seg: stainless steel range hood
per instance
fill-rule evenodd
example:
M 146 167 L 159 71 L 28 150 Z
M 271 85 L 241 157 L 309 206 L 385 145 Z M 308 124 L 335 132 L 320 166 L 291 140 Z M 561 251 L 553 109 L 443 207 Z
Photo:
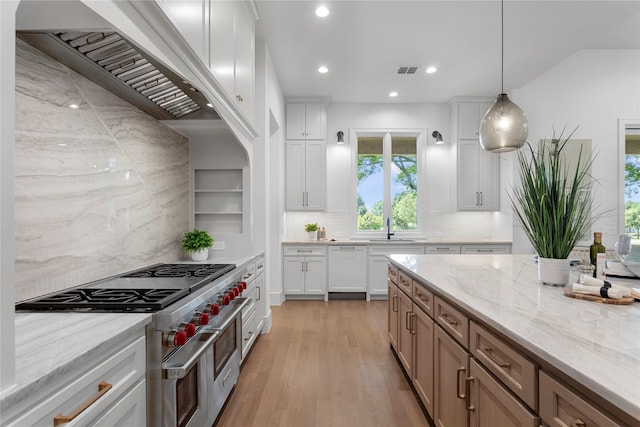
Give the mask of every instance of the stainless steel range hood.
M 221 119 L 198 89 L 116 32 L 106 30 L 100 31 L 18 31 L 17 37 L 130 103 L 158 120 L 195 119 Z

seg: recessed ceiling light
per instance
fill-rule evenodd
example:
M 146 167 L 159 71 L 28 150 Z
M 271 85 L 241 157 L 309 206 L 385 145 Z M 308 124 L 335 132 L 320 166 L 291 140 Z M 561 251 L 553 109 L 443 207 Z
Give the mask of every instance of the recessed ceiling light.
M 431 74 L 436 72 L 437 70 L 438 69 L 434 66 L 431 66 L 426 69 L 426 73 Z
M 323 74 L 328 72 L 328 68 L 325 66 L 321 66 L 318 68 L 318 72 Z
M 398 95 L 399 94 L 395 91 L 393 91 L 389 93 L 389 97 L 397 97 Z
M 321 6 L 316 9 L 315 14 L 319 17 L 323 18 L 329 15 L 329 9 L 323 6 Z
M 213 105 L 210 103 L 205 104 L 208 106 L 206 107 L 213 108 Z
M 74 109 L 79 109 L 79 105 L 77 104 L 71 104 L 70 103 L 69 108 Z

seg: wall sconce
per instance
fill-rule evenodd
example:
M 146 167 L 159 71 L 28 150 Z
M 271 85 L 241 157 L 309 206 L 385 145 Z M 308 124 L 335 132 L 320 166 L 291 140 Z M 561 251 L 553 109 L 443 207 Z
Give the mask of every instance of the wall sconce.
M 444 144 L 444 141 L 442 135 L 438 130 L 432 132 L 432 135 L 435 139 L 435 144 L 440 145 L 440 144 Z
M 342 131 L 338 131 L 337 134 L 337 144 L 341 145 L 345 144 L 344 137 L 344 132 Z

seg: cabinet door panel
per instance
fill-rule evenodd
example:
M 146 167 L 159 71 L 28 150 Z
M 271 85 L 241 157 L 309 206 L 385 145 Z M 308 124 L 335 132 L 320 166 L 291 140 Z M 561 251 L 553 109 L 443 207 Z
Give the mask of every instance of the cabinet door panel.
M 478 149 L 478 181 L 477 186 L 479 193 L 479 207 L 483 210 L 499 210 L 499 187 L 500 157 L 482 149 Z
M 209 30 L 209 4 L 208 0 L 160 0 L 158 2 L 165 13 L 201 60 L 206 65 L 209 60 L 209 48 L 208 44 Z
M 287 210 L 305 210 L 305 205 L 305 145 L 304 141 L 287 141 L 286 160 L 286 200 Z
M 253 123 L 254 119 L 253 109 L 254 89 L 254 68 L 255 46 L 255 37 L 254 22 L 245 11 L 243 3 L 237 3 L 235 9 L 235 91 L 234 98 L 244 115 Z
M 283 257 L 283 270 L 284 294 L 304 294 L 304 257 Z
M 368 292 L 372 295 L 383 295 L 387 292 L 388 270 L 388 262 L 385 256 L 369 256 L 368 267 Z
M 460 398 L 458 393 L 464 393 L 464 380 L 469 372 L 469 356 L 463 348 L 447 335 L 441 327 L 436 325 L 434 329 L 434 421 L 437 427 L 462 427 L 467 425 L 468 415 L 464 398 Z
M 305 260 L 305 294 L 326 294 L 326 259 L 323 257 L 307 257 Z
M 476 140 L 470 140 L 466 141 L 459 141 L 458 176 L 458 210 L 478 210 L 479 199 L 478 184 L 478 179 L 479 167 L 478 160 L 479 142 Z
M 398 351 L 397 347 L 398 331 L 399 324 L 398 317 L 399 319 L 398 300 L 398 291 L 397 287 L 391 280 L 387 280 L 388 292 L 388 331 L 389 341 L 394 350 Z
M 286 138 L 289 140 L 302 140 L 306 139 L 305 118 L 305 104 L 301 103 L 291 103 L 286 105 Z
M 235 99 L 235 44 L 230 40 L 233 40 L 235 31 L 235 8 L 233 2 L 225 1 L 210 1 L 210 54 L 209 67 L 214 77 L 221 85 L 231 99 Z
M 413 359 L 414 369 L 412 381 L 417 393 L 428 412 L 431 417 L 433 417 L 433 355 L 434 343 L 433 338 L 434 324 L 431 318 L 419 308 L 414 305 L 414 338 L 414 355 Z
M 458 106 L 458 139 L 477 140 L 479 137 L 479 120 L 478 103 L 460 103 Z
M 130 391 L 116 404 L 104 413 L 96 420 L 90 423 L 94 427 L 127 426 L 146 426 L 146 382 L 143 380 Z
M 326 114 L 324 104 L 306 104 L 305 115 L 306 139 L 309 140 L 322 140 L 326 139 Z
M 305 182 L 307 197 L 307 210 L 324 210 L 326 197 L 326 143 L 323 141 L 306 141 L 306 165 Z
M 537 427 L 540 423 L 540 419 L 532 413 L 503 386 L 489 375 L 475 360 L 471 360 L 471 369 L 472 385 L 470 392 L 470 403 L 473 408 L 470 412 L 470 427 Z
M 412 310 L 412 303 L 411 298 L 407 296 L 404 292 L 398 291 L 398 309 L 399 313 L 398 318 L 398 345 L 397 354 L 399 359 L 407 374 L 411 377 L 412 375 L 413 337 L 410 330 L 410 326 Z

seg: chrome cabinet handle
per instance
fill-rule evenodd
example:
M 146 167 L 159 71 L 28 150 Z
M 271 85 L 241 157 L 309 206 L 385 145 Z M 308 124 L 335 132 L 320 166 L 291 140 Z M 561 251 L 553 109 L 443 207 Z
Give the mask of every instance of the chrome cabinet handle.
M 448 316 L 450 315 L 447 313 L 442 313 L 441 316 L 442 317 L 446 320 L 447 323 L 453 326 L 455 326 L 459 323 L 455 320 L 450 320 Z
M 112 389 L 112 384 L 103 381 L 98 384 L 98 393 L 88 400 L 80 407 L 76 411 L 69 415 L 64 415 L 60 414 L 55 416 L 53 425 L 57 426 L 68 423 L 72 421 L 83 412 L 99 399 L 105 395 L 108 391 Z
M 479 205 L 482 206 L 483 204 L 483 192 L 479 192 Z
M 509 362 L 504 361 L 500 361 L 493 357 L 492 348 L 493 347 L 487 346 L 483 348 L 488 358 L 494 363 L 500 367 L 506 369 L 511 369 L 511 363 Z
M 475 406 L 471 404 L 470 389 L 470 385 L 475 379 L 474 377 L 470 376 L 465 379 L 465 390 L 466 396 L 465 403 L 467 410 L 471 412 L 475 411 Z
M 461 367 L 457 369 L 456 376 L 456 389 L 457 397 L 460 399 L 465 400 L 466 395 L 461 393 L 460 380 L 460 374 L 465 372 L 467 368 L 463 367 Z

